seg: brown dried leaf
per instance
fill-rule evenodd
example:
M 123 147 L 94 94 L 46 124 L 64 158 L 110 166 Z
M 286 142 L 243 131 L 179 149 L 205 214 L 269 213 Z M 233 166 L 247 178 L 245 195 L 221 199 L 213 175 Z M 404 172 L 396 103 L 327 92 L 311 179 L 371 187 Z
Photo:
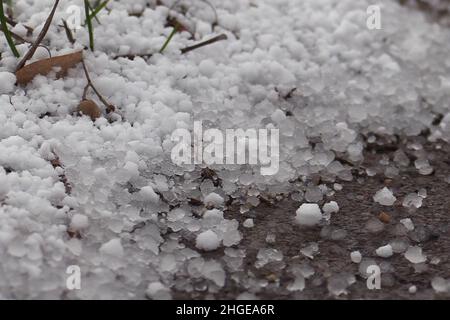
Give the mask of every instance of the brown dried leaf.
M 381 212 L 379 215 L 379 220 L 383 222 L 384 223 L 388 224 L 390 222 L 391 218 L 389 214 L 385 212 Z
M 93 121 L 94 121 L 101 116 L 101 111 L 97 104 L 94 101 L 90 100 L 82 100 L 78 107 L 78 112 L 84 115 L 90 116 Z
M 82 61 L 83 57 L 82 50 L 77 52 L 73 53 L 41 60 L 38 61 L 25 66 L 16 72 L 17 83 L 20 85 L 25 85 L 32 81 L 37 74 L 46 75 L 52 71 L 54 67 L 58 67 L 61 69 L 56 73 L 57 78 L 64 77 L 67 73 L 68 69 L 73 67 Z

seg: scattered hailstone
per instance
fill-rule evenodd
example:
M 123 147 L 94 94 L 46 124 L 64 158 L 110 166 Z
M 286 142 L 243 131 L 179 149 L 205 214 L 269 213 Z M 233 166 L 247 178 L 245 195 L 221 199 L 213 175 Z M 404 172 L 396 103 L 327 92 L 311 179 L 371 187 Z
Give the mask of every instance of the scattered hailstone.
M 327 279 L 327 288 L 329 292 L 335 296 L 346 295 L 347 293 L 347 288 L 351 283 L 353 281 L 349 281 L 348 277 L 344 275 L 338 274 L 340 275 L 334 275 Z
M 338 202 L 333 201 L 327 202 L 329 203 L 324 204 L 323 208 L 323 212 L 328 214 L 329 213 L 337 213 L 339 211 L 339 207 L 337 203 Z
M 382 231 L 384 228 L 384 224 L 378 219 L 373 218 L 368 220 L 365 227 L 368 231 L 372 233 L 376 233 Z
M 223 206 L 224 202 L 224 199 L 219 194 L 215 193 L 209 193 L 204 199 L 204 203 L 206 206 L 213 207 L 219 207 Z
M 411 193 L 407 195 L 406 196 L 403 201 L 402 205 L 407 208 L 420 208 L 422 205 L 423 199 L 424 198 L 415 193 Z
M 369 268 L 374 266 L 378 266 L 378 265 L 374 259 L 368 258 L 364 258 L 359 265 L 359 266 L 358 270 L 360 275 L 364 278 L 368 278 L 372 274 Z
M 301 205 L 299 209 L 296 212 L 296 222 L 301 225 L 308 226 L 312 226 L 316 225 L 320 222 L 322 218 L 322 214 L 318 204 L 312 204 L 306 203 Z
M 256 268 L 260 268 L 271 262 L 279 262 L 283 260 L 283 256 L 282 252 L 278 251 L 277 249 L 269 248 L 262 248 L 258 251 L 257 256 L 257 261 L 255 262 L 255 266 Z
M 276 239 L 276 235 L 274 234 L 268 234 L 266 237 L 266 241 L 267 243 L 271 243 L 271 244 L 275 243 Z
M 433 289 L 434 289 L 436 293 L 445 293 L 449 291 L 450 289 L 450 283 L 445 279 L 441 277 L 434 277 L 431 282 L 431 285 Z
M 392 248 L 394 253 L 402 253 L 406 251 L 408 247 L 408 243 L 405 241 L 401 239 L 394 239 L 388 244 L 390 244 Z
M 377 249 L 376 250 L 376 254 L 381 257 L 386 258 L 391 257 L 393 254 L 393 250 L 391 246 L 392 245 L 387 244 L 387 245 L 380 247 Z
M 219 238 L 215 232 L 211 230 L 207 230 L 199 234 L 196 239 L 196 247 L 201 250 L 209 251 L 216 250 L 220 245 L 221 240 Z
M 330 235 L 330 238 L 335 241 L 343 240 L 347 235 L 347 231 L 343 229 L 335 229 L 337 230 L 333 230 Z
M 305 256 L 311 259 L 313 259 L 315 254 L 316 255 L 319 251 L 319 247 L 317 243 L 314 242 L 309 245 L 301 249 L 300 252 Z
M 301 275 L 297 275 L 294 281 L 290 283 L 287 287 L 287 290 L 292 291 L 303 291 L 305 288 L 305 278 Z
M 331 218 L 331 214 L 339 211 L 339 207 L 337 203 L 334 201 L 332 201 L 327 203 L 322 207 L 323 213 L 323 219 L 327 221 L 329 221 Z
M 414 286 L 410 286 L 408 290 L 410 294 L 415 294 L 417 291 L 417 287 L 413 285 Z
M 201 273 L 204 278 L 209 280 L 219 287 L 223 287 L 225 283 L 226 274 L 222 266 L 219 262 L 212 260 L 208 260 L 210 261 L 205 261 L 205 262 L 201 271 Z
M 400 222 L 408 231 L 413 231 L 414 229 L 414 225 L 411 219 L 409 218 L 404 218 L 406 219 L 401 219 Z
M 250 228 L 254 227 L 254 223 L 253 219 L 249 218 L 250 219 L 246 219 L 243 224 L 244 227 L 246 228 Z
M 378 191 L 373 197 L 374 201 L 382 205 L 387 206 L 391 206 L 395 203 L 396 199 L 391 190 L 390 190 L 386 187 L 384 187 L 384 188 Z
M 257 296 L 252 293 L 246 292 L 244 292 L 240 294 L 236 297 L 236 300 L 258 300 Z
M 422 253 L 422 248 L 421 248 L 417 246 L 410 246 L 407 250 L 404 255 L 406 259 L 412 263 L 416 264 L 425 262 L 427 260 L 426 256 Z
M 122 257 L 124 253 L 124 251 L 121 243 L 121 239 L 117 238 L 115 238 L 103 244 L 100 248 L 100 253 L 112 256 L 118 257 Z
M 438 257 L 433 257 L 430 262 L 432 265 L 438 265 L 441 261 L 442 260 Z
M 159 196 L 155 192 L 151 186 L 144 186 L 139 192 L 139 194 L 143 201 L 154 203 L 157 203 L 159 200 Z
M 425 199 L 426 197 L 427 199 L 427 190 L 425 188 L 421 188 L 418 192 L 418 195 L 421 197 Z
M 362 258 L 362 256 L 360 252 L 361 251 L 353 251 L 353 253 L 352 251 L 350 255 L 352 263 L 357 263 L 357 264 L 361 262 Z
M 169 300 L 172 298 L 171 295 L 170 290 L 160 282 L 154 282 L 150 283 L 146 291 L 146 296 L 153 300 Z
M 422 176 L 423 175 L 430 175 L 434 170 L 427 159 L 417 159 L 414 163 L 416 168 Z

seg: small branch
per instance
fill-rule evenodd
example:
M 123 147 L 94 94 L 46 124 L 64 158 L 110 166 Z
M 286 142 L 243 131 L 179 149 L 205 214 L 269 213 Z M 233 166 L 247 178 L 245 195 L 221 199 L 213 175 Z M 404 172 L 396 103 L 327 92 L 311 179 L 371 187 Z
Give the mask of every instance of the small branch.
M 15 71 L 19 70 L 24 67 L 26 62 L 33 57 L 34 54 L 37 49 L 47 33 L 50 26 L 57 7 L 59 3 L 59 0 L 56 0 L 52 10 L 45 23 L 44 26 L 35 42 L 33 44 L 29 51 L 27 53 L 19 63 Z
M 181 49 L 181 53 L 184 54 L 185 54 L 191 51 L 205 46 L 222 40 L 226 40 L 227 38 L 226 34 L 221 34 L 213 38 L 197 44 Z

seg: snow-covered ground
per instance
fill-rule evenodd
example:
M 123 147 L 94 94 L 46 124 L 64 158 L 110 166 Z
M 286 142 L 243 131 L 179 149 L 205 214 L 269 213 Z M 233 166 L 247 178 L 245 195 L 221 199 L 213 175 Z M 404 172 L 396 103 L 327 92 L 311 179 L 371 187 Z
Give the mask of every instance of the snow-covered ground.
M 166 26 L 171 2 L 118 0 L 110 2 L 95 25 L 95 51 L 84 50 L 84 57 L 94 85 L 117 108 L 115 113 L 105 114 L 95 121 L 75 114 L 86 84 L 82 65 L 73 68 L 66 77 L 38 76 L 26 87 L 15 86 L 14 69 L 18 62 L 9 49 L 5 37 L 0 36 L 0 298 L 120 298 L 125 299 L 170 298 L 174 291 L 207 291 L 212 297 L 234 279 L 232 273 L 241 272 L 245 249 L 236 249 L 243 236 L 237 219 L 223 218 L 229 199 L 237 199 L 242 215 L 258 205 L 262 199 L 276 199 L 282 194 L 292 194 L 300 209 L 292 211 L 292 221 L 306 226 L 328 224 L 339 211 L 339 202 L 318 207 L 315 203 L 332 201 L 336 192 L 346 193 L 334 182 L 354 180 L 351 164 L 362 161 L 365 142 L 374 143 L 379 136 L 415 136 L 429 129 L 429 141 L 450 141 L 450 30 L 427 20 L 420 12 L 408 9 L 391 0 L 377 1 L 381 7 L 382 30 L 370 30 L 366 24 L 369 0 L 262 0 L 218 1 L 182 0 L 172 10 L 181 12 L 183 3 L 188 10 L 184 15 L 194 35 L 185 31 L 176 34 L 162 55 L 157 53 L 173 28 Z M 179 167 L 171 161 L 172 131 L 181 128 L 192 129 L 194 121 L 202 121 L 205 128 L 280 128 L 280 168 L 276 175 L 263 176 L 257 168 L 248 165 L 214 166 L 209 170 L 203 165 Z M 83 5 L 81 1 L 61 1 L 44 44 L 54 56 L 76 51 L 88 45 L 88 33 L 83 27 L 75 33 L 76 42 L 71 46 L 60 23 L 70 5 Z M 36 37 L 54 2 L 49 0 L 15 0 L 14 19 L 36 29 L 32 38 Z M 258 254 L 257 268 L 271 261 L 282 261 L 283 255 L 268 241 Z M 181 55 L 180 49 L 224 32 L 228 39 Z M 81 290 L 67 290 L 67 268 L 74 265 L 81 269 Z M 255 297 L 265 284 L 248 275 L 241 297 Z M 388 187 L 372 195 L 374 202 L 391 207 L 397 199 Z M 419 246 L 405 247 L 405 264 L 423 263 L 423 254 Z M 426 152 L 419 152 L 414 166 L 423 175 L 431 174 L 432 169 Z M 398 152 L 385 176 L 393 178 L 405 159 L 405 153 Z M 410 194 L 404 207 L 419 207 L 426 194 Z M 392 245 L 380 243 L 375 255 L 388 259 L 393 254 Z M 291 290 L 303 290 L 305 277 L 311 270 L 302 269 Z M 448 280 L 430 278 L 441 291 L 449 290 Z M 47 49 L 40 47 L 31 61 L 48 58 Z M 151 58 L 119 58 L 115 56 L 154 53 Z M 28 36 L 24 26 L 19 24 L 11 30 L 24 37 Z M 320 175 L 322 184 L 310 184 L 310 177 Z M 29 45 L 17 46 L 23 56 Z M 306 250 L 307 255 L 314 255 L 314 246 Z M 247 229 L 259 221 L 245 222 Z M 411 228 L 411 221 L 404 221 L 405 228 Z M 209 251 L 221 253 L 211 258 Z

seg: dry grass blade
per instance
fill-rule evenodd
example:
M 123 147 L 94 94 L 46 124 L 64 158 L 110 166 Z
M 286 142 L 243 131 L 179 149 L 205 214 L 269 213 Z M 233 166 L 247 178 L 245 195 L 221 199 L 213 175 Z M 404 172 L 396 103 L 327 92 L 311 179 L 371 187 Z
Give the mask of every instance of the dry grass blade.
M 226 35 L 227 34 L 221 34 L 217 36 L 203 42 L 181 49 L 181 53 L 184 54 L 191 51 L 202 47 L 207 45 L 212 44 L 219 41 L 228 39 Z
M 75 38 L 74 40 L 73 34 L 66 21 L 67 20 L 62 19 L 64 30 L 65 28 L 66 35 L 70 43 L 73 44 L 75 43 Z
M 45 23 L 43 28 L 38 37 L 30 49 L 19 63 L 16 69 L 17 70 L 19 70 L 24 67 L 26 62 L 33 57 L 34 54 L 36 50 L 37 49 L 47 33 L 54 16 L 57 7 L 59 3 L 59 0 L 56 0 L 52 10 Z
M 52 71 L 54 67 L 59 67 L 60 69 L 57 73 L 57 78 L 63 77 L 67 72 L 71 68 L 82 61 L 83 57 L 82 50 L 77 52 L 73 53 L 42 60 L 32 63 L 22 68 L 16 72 L 17 83 L 20 85 L 25 85 L 32 81 L 35 76 L 39 74 L 42 75 L 46 75 Z

